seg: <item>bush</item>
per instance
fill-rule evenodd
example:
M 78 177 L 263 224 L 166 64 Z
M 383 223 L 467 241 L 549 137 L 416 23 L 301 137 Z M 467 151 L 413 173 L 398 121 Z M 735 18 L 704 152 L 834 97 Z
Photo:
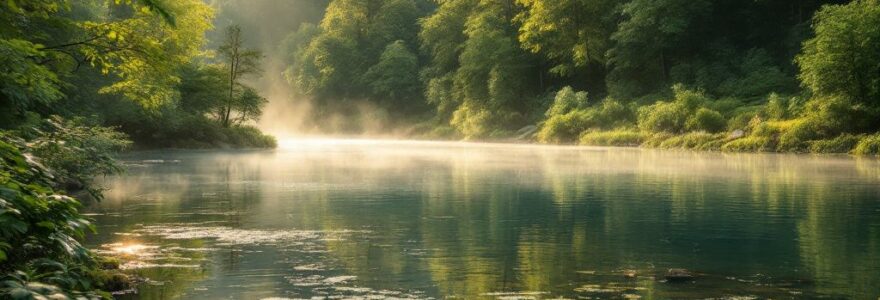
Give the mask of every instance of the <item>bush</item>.
M 765 115 L 772 120 L 781 120 L 789 116 L 788 109 L 788 100 L 782 97 L 775 93 L 771 93 L 768 97 L 768 100 L 764 110 Z
M 744 107 L 746 104 L 738 98 L 728 97 L 720 99 L 707 103 L 707 107 L 719 112 L 725 115 L 729 116 L 739 108 Z
M 697 112 L 686 121 L 686 129 L 693 131 L 704 131 L 712 133 L 722 132 L 726 126 L 726 121 L 722 115 L 718 112 L 707 108 L 701 108 L 696 111 Z
M 713 134 L 705 132 L 693 132 L 682 135 L 670 137 L 661 142 L 658 146 L 659 148 L 674 149 L 689 149 L 707 151 L 716 151 L 721 149 L 721 147 L 724 143 L 725 135 L 721 134 Z
M 228 143 L 238 148 L 274 148 L 277 146 L 277 142 L 275 138 L 271 136 L 263 134 L 260 130 L 252 126 L 242 125 L 236 125 L 226 129 L 228 130 L 227 137 Z
M 638 131 L 626 130 L 616 130 L 614 131 L 597 131 L 587 132 L 580 136 L 580 145 L 605 146 L 640 146 L 644 140 L 646 135 Z
M 656 133 L 660 132 L 675 133 L 679 133 L 685 130 L 689 116 L 698 109 L 710 101 L 702 92 L 698 91 L 689 90 L 678 84 L 673 86 L 674 100 L 671 102 L 660 101 L 652 105 L 641 107 L 638 112 L 638 124 L 641 129 L 648 132 Z
M 860 142 L 860 137 L 852 134 L 843 134 L 833 139 L 813 141 L 810 145 L 810 152 L 815 153 L 847 153 L 853 150 L 853 148 Z
M 675 102 L 661 102 L 639 108 L 638 119 L 638 124 L 640 129 L 647 132 L 658 133 L 658 132 L 677 133 L 682 132 L 685 128 L 685 124 L 689 114 L 686 106 Z
M 814 118 L 804 118 L 790 121 L 791 126 L 781 129 L 781 133 L 778 138 L 777 151 L 784 152 L 804 152 L 808 150 L 810 145 L 810 142 L 821 138 L 820 134 L 822 126 L 821 121 Z
M 588 107 L 585 92 L 574 93 L 571 88 L 567 87 L 559 91 L 553 104 L 546 113 L 547 118 L 541 126 L 537 135 L 539 141 L 546 143 L 566 143 L 575 141 L 581 133 L 589 129 L 608 129 L 632 124 L 633 116 L 630 108 L 611 98 L 607 98 L 599 105 Z
M 596 120 L 598 127 L 607 129 L 633 125 L 635 120 L 635 117 L 631 108 L 612 98 L 607 98 L 601 102 L 601 109 L 598 114 Z
M 540 142 L 547 143 L 565 143 L 575 141 L 579 134 L 585 130 L 596 125 L 596 120 L 595 112 L 590 110 L 577 110 L 561 115 L 554 115 L 545 121 L 538 132 L 537 137 Z
M 588 96 L 587 92 L 575 92 L 571 87 L 567 86 L 557 92 L 553 102 L 544 115 L 549 118 L 549 117 L 566 114 L 574 110 L 585 108 L 588 106 Z
M 40 128 L 23 129 L 29 138 L 28 145 L 30 152 L 40 158 L 43 164 L 54 171 L 55 180 L 57 187 L 69 192 L 86 191 L 92 196 L 99 199 L 101 195 L 101 188 L 94 185 L 95 177 L 101 175 L 110 175 L 123 171 L 112 157 L 112 155 L 128 147 L 131 143 L 125 134 L 118 132 L 113 128 L 96 126 L 86 126 L 81 119 L 65 120 L 59 117 L 52 117 L 44 122 Z
M 90 298 L 109 297 L 106 293 L 94 290 L 94 279 L 88 275 L 94 267 L 94 262 L 89 251 L 79 243 L 86 231 L 94 231 L 93 225 L 78 212 L 79 203 L 76 199 L 54 192 L 54 178 L 50 170 L 24 153 L 28 147 L 23 140 L 11 136 L 7 133 L 0 132 L 0 205 L 0 269 L 4 273 L 0 279 L 0 298 L 27 299 Z
M 853 153 L 859 155 L 880 155 L 880 133 L 876 134 L 870 135 L 864 137 L 860 139 L 858 143 L 853 150 Z
M 814 119 L 822 125 L 818 130 L 822 130 L 819 134 L 826 137 L 835 136 L 845 132 L 853 132 L 865 130 L 874 130 L 869 125 L 876 116 L 863 108 L 864 107 L 854 105 L 852 101 L 842 96 L 831 96 L 829 97 L 815 97 L 809 100 L 805 107 L 803 117 Z
M 744 130 L 750 127 L 750 123 L 757 118 L 757 119 L 761 119 L 760 115 L 762 114 L 763 106 L 747 106 L 743 107 L 739 107 L 735 109 L 728 114 L 727 128 L 734 130 L 739 129 Z
M 763 152 L 776 150 L 771 138 L 760 136 L 749 136 L 731 141 L 730 141 L 721 146 L 721 151 L 740 152 Z
M 689 111 L 693 111 L 702 106 L 710 102 L 708 97 L 701 91 L 695 90 L 691 90 L 686 88 L 681 84 L 676 84 L 672 87 L 674 96 L 674 102 L 681 104 L 685 109 Z

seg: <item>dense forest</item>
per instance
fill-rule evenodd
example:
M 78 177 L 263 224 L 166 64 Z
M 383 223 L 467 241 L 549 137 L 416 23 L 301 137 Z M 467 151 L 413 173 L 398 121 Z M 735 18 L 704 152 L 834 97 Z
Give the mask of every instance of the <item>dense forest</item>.
M 244 7 L 230 1 L 172 0 L 9 0 L 0 5 L 0 216 L 0 293 L 7 299 L 109 297 L 104 291 L 124 288 L 124 282 L 112 270 L 113 262 L 96 257 L 78 243 L 93 226 L 77 211 L 81 201 L 102 197 L 94 176 L 120 172 L 112 153 L 129 148 L 272 148 L 277 142 L 256 127 L 264 112 L 286 122 L 300 122 L 316 132 L 354 134 L 388 131 L 414 138 L 528 141 L 714 150 L 879 154 L 880 145 L 880 0 L 760 0 L 382 0 L 266 1 L 249 9 L 277 10 L 273 20 L 255 20 Z M 281 109 L 265 109 L 294 99 L 310 110 L 295 121 Z M 289 94 L 270 101 L 268 90 L 278 89 L 276 77 L 282 77 Z M 296 10 L 298 15 L 285 17 L 286 8 Z
M 598 0 L 508 0 L 496 1 L 462 0 L 425 1 L 415 0 L 332 0 L 319 25 L 304 24 L 284 41 L 288 65 L 284 75 L 297 93 L 313 98 L 315 125 L 331 132 L 363 130 L 363 119 L 383 119 L 388 127 L 408 126 L 407 135 L 430 138 L 505 139 L 516 137 L 548 143 L 572 143 L 738 151 L 828 152 L 878 153 L 880 84 L 880 4 L 876 1 Z M 335 113 L 347 116 L 340 122 L 327 122 Z M 365 101 L 377 110 L 359 109 Z

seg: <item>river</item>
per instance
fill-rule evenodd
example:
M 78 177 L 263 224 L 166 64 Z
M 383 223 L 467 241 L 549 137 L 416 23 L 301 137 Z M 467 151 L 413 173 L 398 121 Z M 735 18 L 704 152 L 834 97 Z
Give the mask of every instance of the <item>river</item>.
M 142 278 L 137 293 L 120 296 L 135 299 L 373 299 L 428 298 L 503 299 L 590 298 L 594 299 L 823 298 L 877 299 L 880 294 L 880 161 L 869 158 L 776 154 L 736 154 L 664 151 L 644 149 L 483 144 L 476 143 L 314 139 L 283 142 L 277 151 L 158 151 L 130 153 L 122 157 L 127 173 L 106 179 L 106 199 L 85 209 L 99 229 L 86 243 L 101 253 L 119 257 L 125 270 Z M 687 268 L 696 279 L 670 283 L 663 277 L 670 268 Z

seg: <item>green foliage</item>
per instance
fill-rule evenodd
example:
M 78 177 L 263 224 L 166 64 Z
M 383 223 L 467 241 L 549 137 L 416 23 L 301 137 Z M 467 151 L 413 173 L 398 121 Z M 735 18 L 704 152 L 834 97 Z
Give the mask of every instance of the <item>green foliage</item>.
M 160 4 L 156 1 L 121 1 L 100 0 L 84 9 L 92 14 L 85 18 L 71 12 L 70 2 L 63 0 L 43 0 L 17 6 L 15 1 L 8 1 L 0 13 L 0 22 L 10 25 L 0 32 L 0 51 L 3 57 L 0 82 L 5 105 L 13 105 L 21 111 L 39 104 L 44 105 L 60 99 L 60 91 L 63 86 L 60 75 L 71 75 L 85 65 L 107 74 L 113 74 L 116 80 L 103 87 L 102 91 L 121 94 L 146 106 L 171 101 L 175 96 L 173 87 L 177 79 L 172 74 L 176 66 L 194 57 L 204 41 L 203 34 L 210 26 L 209 19 L 212 13 L 208 5 L 196 0 L 177 1 Z M 175 14 L 174 21 L 180 28 L 169 23 L 171 13 Z
M 821 133 L 823 130 L 821 121 L 815 118 L 806 118 L 795 120 L 790 122 L 791 125 L 786 128 L 781 129 L 782 131 L 778 138 L 777 151 L 784 152 L 805 152 L 809 150 L 810 142 L 821 138 Z
M 638 117 L 638 122 L 639 126 L 643 131 L 655 133 L 661 132 L 674 133 L 678 133 L 684 131 L 685 127 L 685 123 L 688 118 L 689 111 L 682 103 L 674 102 L 660 102 L 639 108 Z
M 29 147 L 21 140 L 2 132 L 0 138 L 0 194 L 0 267 L 5 273 L 0 284 L 0 298 L 33 299 L 66 297 L 73 298 L 78 297 L 99 298 L 87 274 L 92 262 L 89 251 L 79 243 L 85 233 L 94 229 L 93 225 L 78 212 L 79 202 L 75 199 L 55 192 L 52 187 L 56 184 L 54 175 L 36 159 L 22 151 Z
M 566 86 L 559 90 L 556 95 L 553 102 L 548 110 L 546 111 L 545 116 L 550 117 L 558 115 L 563 115 L 572 111 L 586 108 L 589 105 L 587 92 L 582 91 L 576 92 L 570 87 Z
M 18 39 L 0 39 L 0 105 L 19 112 L 23 111 L 37 104 L 48 104 L 60 99 L 62 95 L 59 89 L 59 80 L 57 75 L 46 66 L 35 63 L 34 59 L 45 58 L 46 54 L 39 50 L 39 46 L 31 42 Z
M 697 1 L 675 0 L 634 0 L 623 4 L 622 13 L 624 19 L 618 25 L 611 38 L 616 44 L 608 51 L 609 61 L 614 67 L 609 75 L 612 79 L 610 86 L 612 94 L 618 96 L 631 96 L 644 93 L 660 87 L 668 80 L 673 56 L 685 54 L 676 52 L 676 46 L 681 45 L 696 20 L 710 12 L 711 2 L 703 0 Z
M 593 111 L 581 110 L 577 110 L 571 112 L 559 115 L 555 115 L 547 119 L 541 126 L 537 134 L 538 141 L 545 143 L 565 143 L 575 141 L 581 133 L 595 125 L 595 114 Z
M 788 103 L 787 99 L 783 98 L 775 93 L 773 93 L 768 96 L 768 101 L 765 108 L 765 113 L 768 118 L 772 120 L 781 120 L 789 116 L 788 107 Z
M 763 152 L 774 151 L 775 149 L 773 142 L 770 137 L 758 136 L 749 136 L 728 142 L 722 145 L 721 149 L 722 151 L 737 152 Z
M 691 132 L 686 134 L 670 137 L 660 142 L 657 147 L 669 149 L 688 149 L 706 151 L 715 151 L 720 150 L 725 141 L 725 134 L 715 134 L 704 132 Z
M 801 71 L 799 77 L 805 86 L 818 96 L 826 96 L 841 95 L 860 103 L 880 104 L 880 2 L 873 0 L 856 0 L 844 5 L 827 5 L 815 14 L 813 27 L 816 37 L 805 41 L 802 53 L 795 59 Z
M 403 40 L 397 40 L 386 47 L 380 58 L 379 62 L 368 70 L 365 75 L 365 80 L 371 88 L 373 97 L 377 98 L 379 103 L 384 103 L 390 107 L 400 107 L 404 109 L 414 106 L 412 102 L 417 101 L 421 99 L 421 84 L 418 78 L 419 67 L 417 56 L 409 50 Z
M 128 147 L 130 143 L 125 135 L 112 128 L 106 127 L 85 125 L 83 119 L 65 120 L 58 117 L 54 117 L 45 121 L 41 128 L 34 128 L 34 133 L 24 135 L 30 137 L 27 144 L 31 153 L 40 159 L 45 166 L 54 171 L 54 180 L 61 189 L 70 192 L 85 190 L 93 197 L 100 199 L 102 189 L 94 183 L 95 177 L 102 175 L 109 175 L 121 172 L 121 168 L 111 156 Z
M 817 140 L 810 143 L 809 151 L 812 153 L 848 153 L 852 151 L 854 147 L 858 144 L 861 138 L 860 136 L 849 134 L 844 134 L 829 140 Z
M 858 143 L 853 150 L 853 154 L 864 155 L 880 155 L 880 134 L 872 134 L 864 137 L 860 139 Z
M 216 113 L 218 119 L 224 127 L 229 127 L 234 124 L 240 124 L 246 121 L 258 118 L 262 111 L 262 107 L 268 102 L 253 89 L 240 82 L 246 76 L 257 74 L 261 72 L 260 65 L 262 54 L 259 50 L 243 48 L 244 41 L 242 36 L 241 29 L 238 25 L 230 25 L 226 30 L 225 39 L 218 49 L 221 59 L 221 65 L 226 75 L 224 89 L 227 93 L 225 99 L 221 101 Z
M 600 0 L 517 0 L 525 9 L 517 15 L 516 20 L 520 22 L 518 38 L 524 48 L 535 53 L 542 53 L 557 65 L 550 68 L 550 72 L 561 75 L 572 75 L 576 68 L 583 67 L 592 62 L 603 63 L 610 44 L 610 34 L 613 29 L 613 16 L 616 12 L 618 1 Z
M 625 146 L 632 147 L 641 145 L 646 140 L 646 134 L 637 131 L 622 129 L 624 130 L 602 131 L 588 131 L 581 135 L 579 141 L 581 145 L 604 146 Z
M 365 98 L 383 108 L 394 108 L 393 112 L 401 114 L 419 112 L 424 108 L 423 84 L 419 79 L 420 66 L 418 56 L 410 50 L 418 48 L 418 20 L 424 13 L 414 0 L 377 1 L 336 0 L 331 1 L 318 28 L 303 26 L 291 37 L 288 47 L 291 59 L 285 72 L 285 77 L 298 93 L 316 98 L 319 112 L 337 108 L 339 113 L 355 118 L 346 99 Z
M 686 89 L 681 85 L 673 86 L 674 100 L 670 102 L 659 101 L 657 103 L 639 108 L 638 115 L 638 123 L 640 128 L 645 131 L 655 133 L 663 132 L 670 133 L 677 133 L 684 132 L 687 128 L 690 117 L 698 108 L 709 101 L 707 97 L 701 92 Z M 707 120 L 694 119 L 693 126 L 717 126 L 714 120 L 709 120 L 715 117 L 711 111 L 703 112 L 703 117 Z M 698 123 L 704 121 L 708 122 L 706 124 Z
M 599 105 L 589 106 L 586 92 L 576 92 L 570 87 L 563 87 L 556 95 L 553 102 L 545 114 L 547 118 L 540 128 L 537 134 L 538 140 L 545 143 L 553 143 L 574 142 L 587 129 L 609 129 L 629 125 L 632 121 L 632 113 L 630 109 L 614 99 L 608 98 L 602 101 Z
M 711 133 L 715 133 L 723 131 L 726 126 L 726 121 L 722 115 L 718 112 L 707 108 L 699 108 L 686 122 L 686 128 L 691 131 L 705 131 Z

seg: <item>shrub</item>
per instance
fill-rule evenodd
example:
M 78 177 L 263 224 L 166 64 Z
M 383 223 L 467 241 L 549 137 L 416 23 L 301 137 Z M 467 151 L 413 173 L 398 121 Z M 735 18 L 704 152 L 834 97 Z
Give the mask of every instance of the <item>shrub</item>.
M 580 138 L 580 144 L 584 145 L 603 146 L 640 146 L 645 139 L 646 135 L 640 132 L 631 130 L 617 130 L 613 131 L 595 131 L 585 132 Z
M 724 130 L 726 126 L 726 121 L 722 115 L 718 112 L 707 108 L 701 108 L 696 111 L 697 112 L 686 121 L 686 129 L 693 131 L 704 131 L 712 133 L 716 133 Z
M 725 134 L 713 134 L 705 132 L 692 132 L 682 135 L 674 136 L 664 140 L 657 146 L 660 148 L 672 149 L 676 148 L 681 149 L 690 149 L 706 151 L 716 151 L 721 149 L 721 146 L 724 144 Z
M 810 143 L 810 152 L 815 153 L 849 153 L 856 145 L 860 141 L 860 137 L 852 134 L 843 134 L 833 139 L 814 141 Z
M 740 152 L 760 152 L 773 151 L 775 148 L 771 138 L 762 136 L 748 136 L 746 137 L 727 142 L 721 146 L 721 151 Z
M 777 151 L 784 152 L 804 152 L 808 150 L 811 141 L 821 138 L 820 134 L 822 125 L 820 120 L 813 118 L 807 118 L 803 119 L 791 120 L 791 126 L 780 129 L 781 133 L 778 138 Z
M 549 117 L 566 114 L 574 110 L 585 108 L 588 106 L 588 96 L 587 92 L 579 91 L 581 92 L 575 92 L 569 85 L 557 92 L 553 102 L 544 115 L 549 118 Z
M 720 99 L 707 103 L 707 107 L 719 112 L 723 114 L 728 116 L 741 107 L 743 107 L 746 105 L 740 99 L 731 97 L 728 97 Z
M 686 106 L 676 102 L 661 102 L 640 108 L 638 114 L 638 125 L 643 131 L 655 133 L 659 132 L 676 133 L 684 131 L 686 121 L 689 113 Z
M 45 121 L 40 128 L 23 129 L 29 138 L 28 146 L 31 153 L 40 158 L 43 164 L 54 171 L 56 186 L 69 192 L 86 191 L 93 197 L 100 198 L 102 189 L 94 184 L 95 177 L 101 175 L 110 175 L 123 171 L 111 156 L 131 145 L 126 135 L 118 132 L 114 128 L 95 126 L 86 126 L 81 119 L 65 120 L 59 117 L 53 117 Z
M 709 102 L 710 99 L 701 91 L 695 90 L 691 90 L 686 88 L 681 84 L 676 84 L 672 87 L 674 96 L 674 102 L 681 104 L 685 109 L 689 111 L 693 111 Z
M 228 142 L 233 145 L 239 148 L 274 148 L 277 146 L 277 142 L 274 137 L 264 134 L 258 129 L 252 126 L 242 125 L 236 125 L 228 128 Z
M 789 116 L 788 111 L 788 101 L 784 98 L 775 93 L 771 93 L 768 97 L 768 100 L 764 110 L 765 115 L 770 119 L 775 120 L 780 120 L 785 118 Z
M 561 115 L 554 115 L 545 121 L 538 132 L 537 137 L 540 142 L 549 143 L 561 143 L 572 142 L 578 137 L 580 133 L 596 124 L 596 115 L 594 111 L 590 110 L 577 110 Z
M 688 90 L 680 84 L 676 84 L 673 88 L 674 98 L 673 102 L 668 102 L 660 101 L 652 105 L 641 107 L 638 112 L 638 124 L 641 129 L 648 132 L 656 133 L 660 132 L 675 133 L 683 132 L 686 128 L 686 123 L 690 115 L 698 109 L 710 101 L 701 91 Z
M 853 153 L 859 155 L 880 155 L 880 133 L 876 134 L 870 135 L 864 137 L 860 139 L 858 143 L 853 150 Z
M 517 114 L 508 109 L 497 107 L 490 107 L 484 104 L 468 101 L 459 106 L 453 114 L 450 124 L 460 132 L 465 139 L 473 139 L 496 136 L 499 131 L 499 127 L 503 128 L 507 124 L 511 124 L 513 120 L 517 118 Z
M 750 127 L 750 123 L 757 118 L 760 119 L 761 112 L 763 108 L 762 106 L 747 106 L 743 107 L 739 107 L 735 109 L 728 114 L 729 118 L 726 126 L 732 130 L 740 129 L 744 130 Z
M 93 225 L 78 212 L 79 202 L 75 199 L 55 192 L 53 188 L 54 180 L 51 171 L 35 160 L 27 156 L 23 151 L 28 148 L 24 141 L 0 132 L 0 209 L 0 269 L 4 274 L 0 281 L 0 298 L 51 299 L 66 298 L 110 298 L 107 294 L 94 290 L 93 281 L 89 274 L 94 264 L 89 251 L 79 243 L 86 231 L 93 231 Z
M 596 126 L 607 129 L 630 125 L 634 122 L 634 117 L 633 110 L 614 99 L 610 98 L 607 98 L 601 102 L 601 111 L 598 113 Z
M 668 139 L 675 137 L 675 135 L 668 133 L 655 133 L 647 136 L 645 140 L 642 145 L 644 147 L 655 148 L 660 147 L 661 144 Z

